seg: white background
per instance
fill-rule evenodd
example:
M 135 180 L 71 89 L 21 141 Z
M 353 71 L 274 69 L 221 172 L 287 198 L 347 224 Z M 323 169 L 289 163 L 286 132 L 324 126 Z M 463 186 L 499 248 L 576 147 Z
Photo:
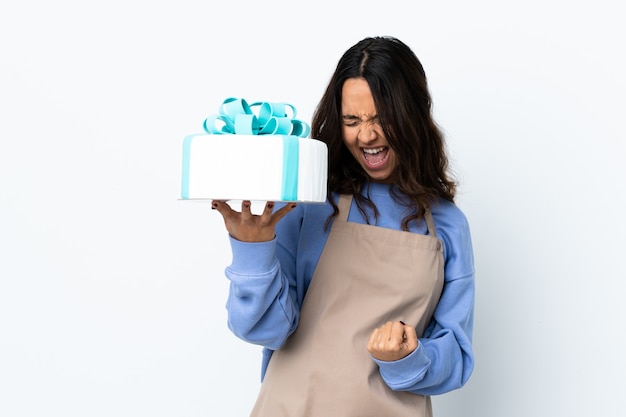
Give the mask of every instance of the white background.
M 226 330 L 224 268 L 231 260 L 222 219 L 205 204 L 178 201 L 183 136 L 200 132 L 202 122 L 227 96 L 292 102 L 308 121 L 340 56 L 351 45 L 368 35 L 395 35 L 410 45 L 421 59 L 429 77 L 437 119 L 446 133 L 453 167 L 461 184 L 458 203 L 471 221 L 477 268 L 475 335 L 476 369 L 469 383 L 459 391 L 433 398 L 437 417 L 621 416 L 626 408 L 623 283 L 625 278 L 626 192 L 624 24 L 618 1 L 429 1 L 318 1 L 305 3 L 264 1 L 88 2 L 5 1 L 0 8 L 0 416 L 246 416 L 259 388 L 260 348 L 241 342 Z

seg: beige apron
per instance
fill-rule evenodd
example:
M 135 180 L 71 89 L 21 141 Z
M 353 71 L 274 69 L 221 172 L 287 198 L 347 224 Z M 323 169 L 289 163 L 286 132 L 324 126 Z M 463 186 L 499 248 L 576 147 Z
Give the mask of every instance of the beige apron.
M 347 222 L 352 197 L 340 196 L 339 213 L 332 225 L 328 239 L 303 302 L 299 326 L 282 347 L 273 353 L 258 398 L 251 415 L 255 417 L 404 417 L 432 416 L 430 397 L 393 391 L 382 380 L 377 366 L 366 349 L 371 331 L 389 321 L 403 321 L 408 324 L 414 324 L 419 338 L 428 324 L 441 294 L 443 283 L 443 259 L 441 243 L 437 237 L 430 210 L 425 217 L 430 235 L 425 235 Z

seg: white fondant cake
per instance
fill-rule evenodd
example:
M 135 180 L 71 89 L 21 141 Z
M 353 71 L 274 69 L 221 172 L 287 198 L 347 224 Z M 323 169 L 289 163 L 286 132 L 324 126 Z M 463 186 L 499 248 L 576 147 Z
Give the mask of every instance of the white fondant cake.
M 327 146 L 322 142 L 314 139 L 283 135 L 223 135 L 199 134 L 186 136 L 183 143 L 182 199 L 241 200 L 319 202 L 326 202 L 327 163 L 328 155 Z
M 210 115 L 203 123 L 205 134 L 188 135 L 183 142 L 183 160 L 181 198 L 185 200 L 226 200 L 326 202 L 328 152 L 326 144 L 318 140 L 306 138 L 310 131 L 308 123 L 295 119 L 296 108 L 289 103 L 256 102 L 250 105 L 244 99 L 228 97 L 221 105 L 217 114 Z

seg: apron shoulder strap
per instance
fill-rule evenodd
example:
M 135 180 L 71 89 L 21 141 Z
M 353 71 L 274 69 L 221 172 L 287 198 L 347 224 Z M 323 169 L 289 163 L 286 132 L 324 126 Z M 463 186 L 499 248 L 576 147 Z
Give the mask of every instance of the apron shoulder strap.
M 432 215 L 431 209 L 427 208 L 425 211 L 424 218 L 426 222 L 429 234 L 434 237 L 437 237 L 437 234 L 436 229 Z
M 352 195 L 341 194 L 339 197 L 338 207 L 339 211 L 337 218 L 337 220 L 343 221 L 347 221 L 351 205 L 352 199 Z

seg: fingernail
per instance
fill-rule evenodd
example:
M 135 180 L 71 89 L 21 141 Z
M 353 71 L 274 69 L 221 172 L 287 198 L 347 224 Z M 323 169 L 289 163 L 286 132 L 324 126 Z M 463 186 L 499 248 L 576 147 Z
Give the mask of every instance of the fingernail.
M 216 209 L 217 207 L 217 203 L 213 202 L 212 205 L 212 209 Z
M 400 323 L 403 325 L 407 325 L 402 321 L 400 319 Z
M 267 206 L 269 209 L 273 209 L 274 205 L 273 203 L 268 203 Z
M 291 206 L 292 209 L 296 207 L 298 205 L 296 203 L 292 203 Z
M 245 208 L 249 208 L 250 206 L 250 204 L 246 203 L 244 203 L 243 206 Z

